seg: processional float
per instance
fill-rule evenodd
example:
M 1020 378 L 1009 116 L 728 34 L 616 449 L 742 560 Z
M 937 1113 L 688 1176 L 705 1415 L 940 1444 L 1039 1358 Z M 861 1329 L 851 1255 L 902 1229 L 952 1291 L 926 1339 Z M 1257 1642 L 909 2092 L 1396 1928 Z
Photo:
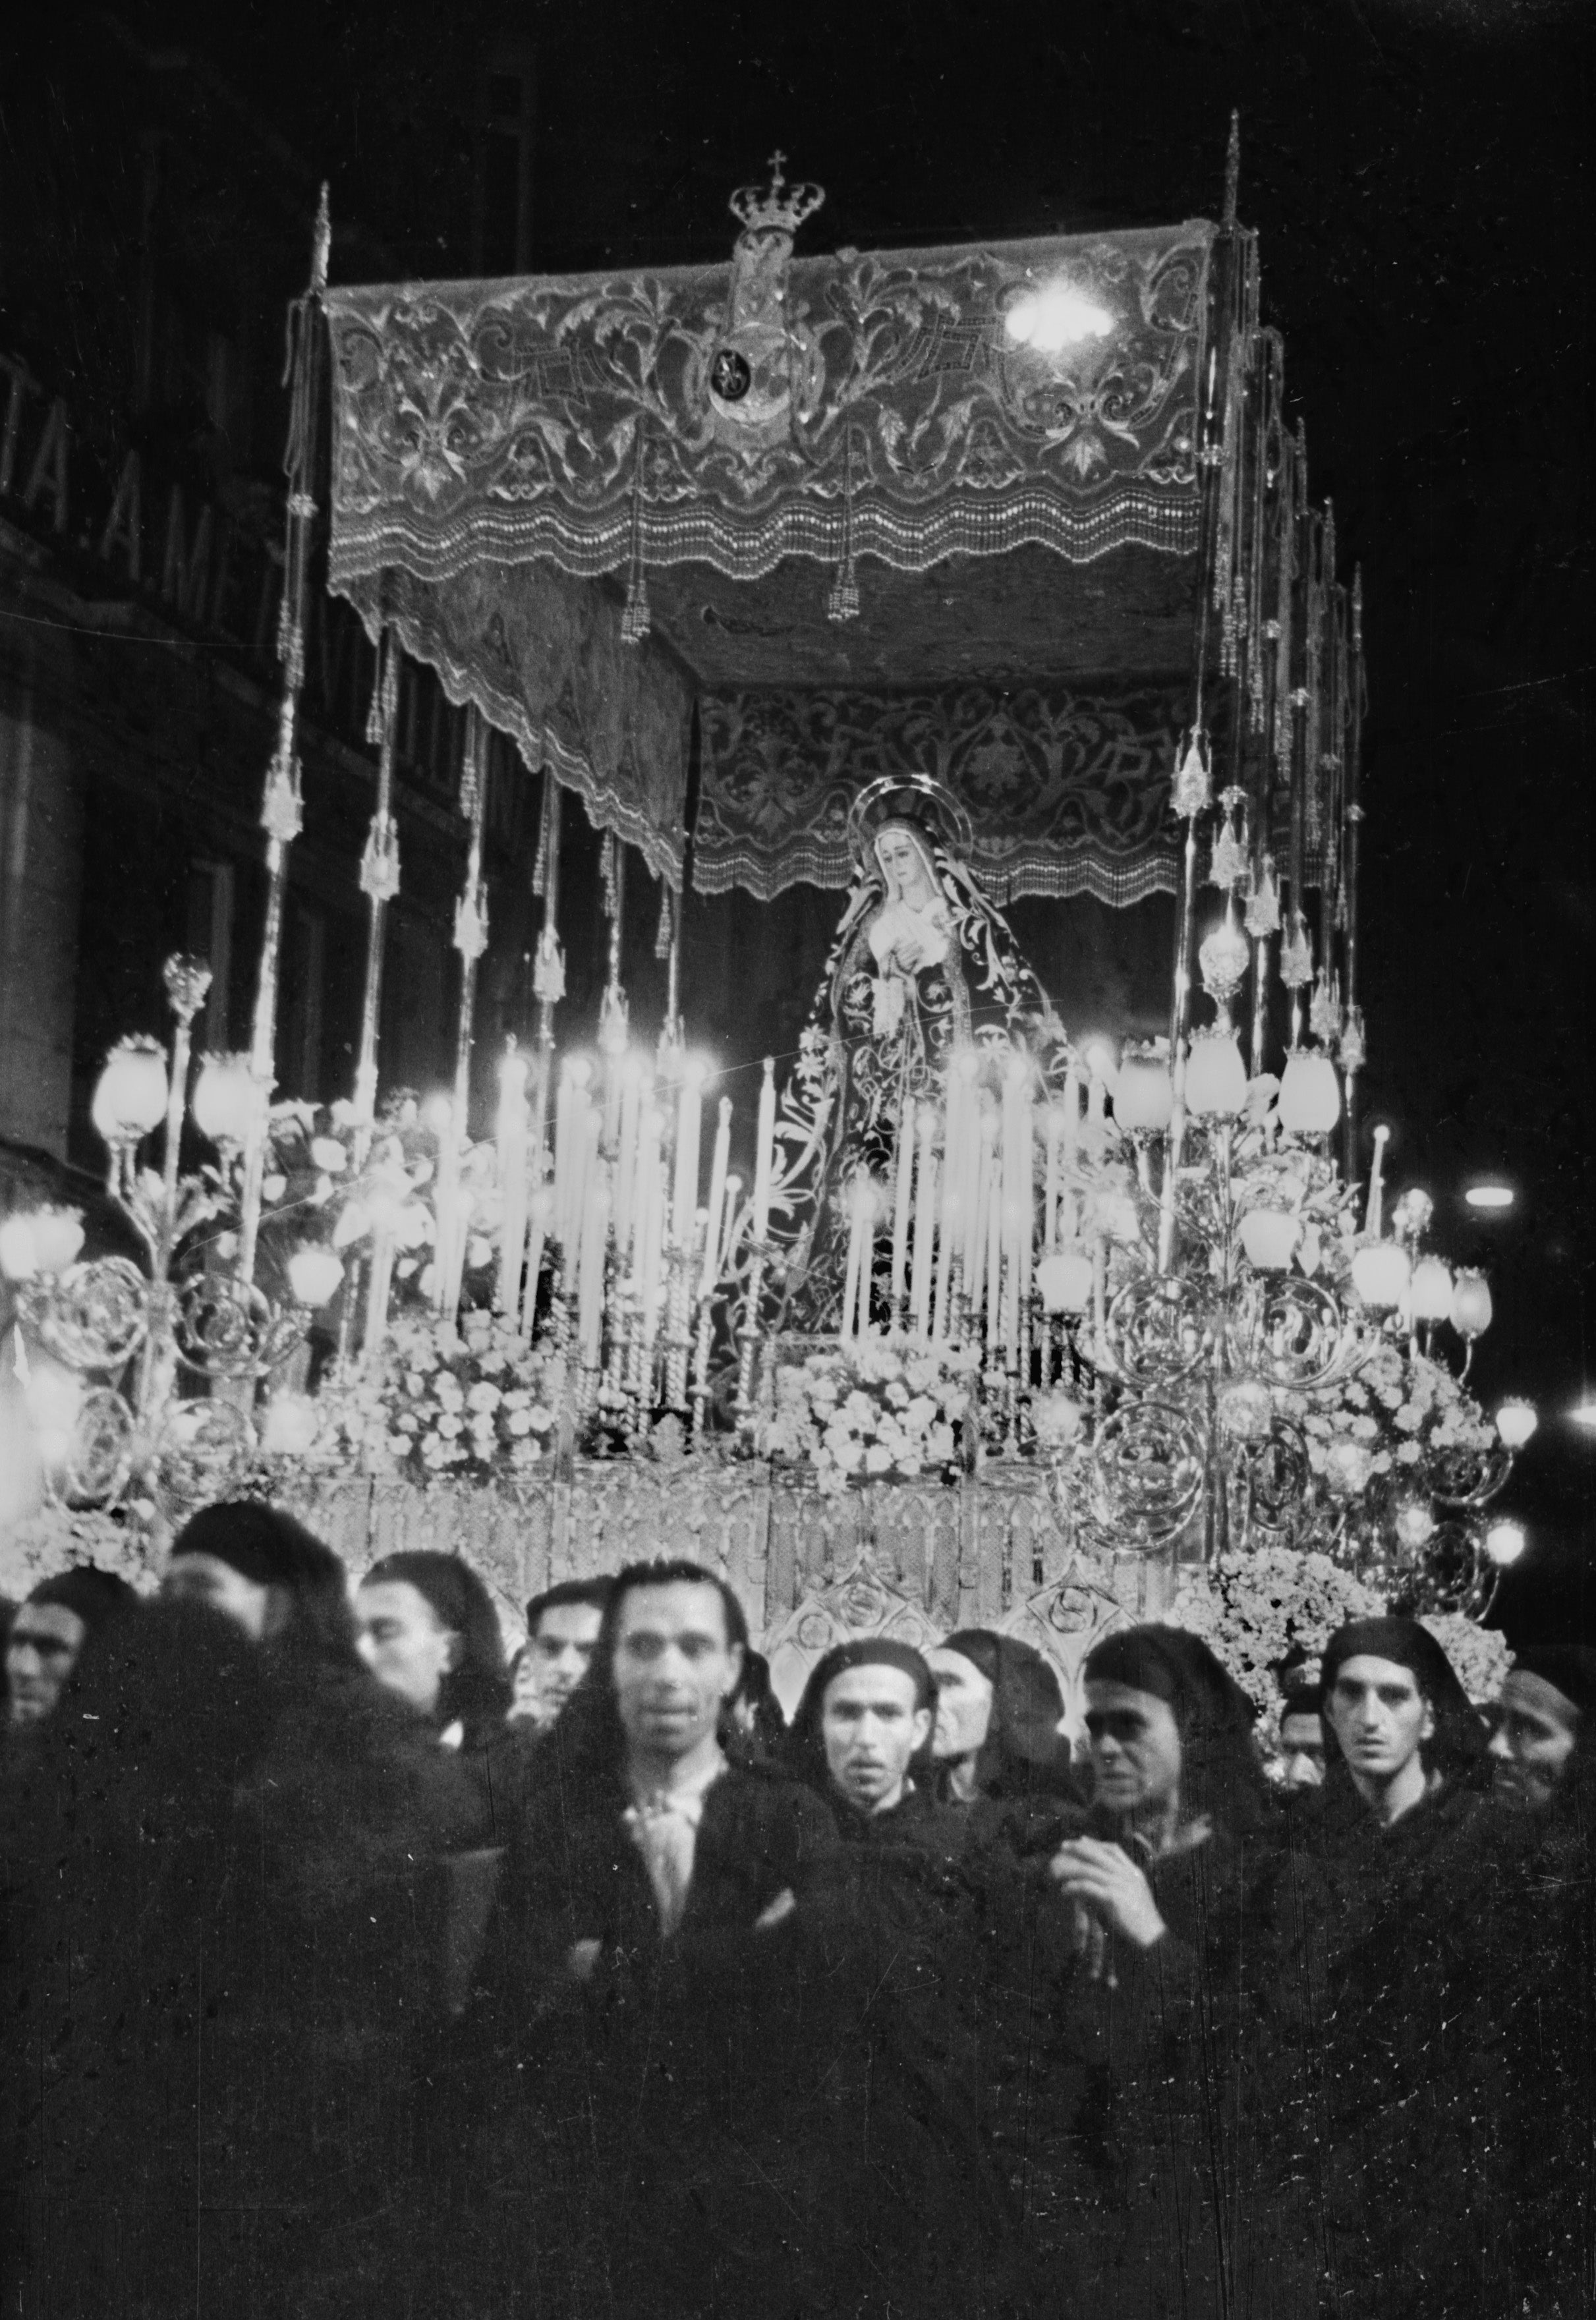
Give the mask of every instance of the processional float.
M 295 1466 L 531 1485 L 594 1456 L 768 1462 L 828 1491 L 946 1478 L 964 1494 L 1026 1476 L 1081 1548 L 1210 1563 L 1253 1552 L 1320 1553 L 1386 1600 L 1481 1618 L 1510 1543 L 1482 1521 L 1535 1417 L 1517 1402 L 1487 1421 L 1457 1375 L 1491 1315 L 1488 1285 L 1427 1249 L 1424 1194 L 1392 1199 L 1359 1138 L 1362 600 L 1338 575 L 1333 513 L 1310 501 L 1303 432 L 1288 419 L 1281 337 L 1260 322 L 1256 236 L 1237 222 L 1235 142 L 1221 219 L 1121 233 L 798 258 L 793 238 L 823 195 L 782 178 L 732 200 L 741 230 L 729 266 L 465 284 L 328 288 L 324 206 L 309 291 L 295 311 L 281 727 L 262 805 L 271 886 L 250 1054 L 189 1062 L 204 969 L 171 963 L 172 1050 L 133 1040 L 109 1059 L 94 1114 L 146 1260 L 79 1259 L 68 1219 L 13 1219 L 0 1258 L 19 1285 L 18 1363 L 56 1364 L 50 1465 L 67 1501 L 161 1510 Z M 282 895 L 300 819 L 296 720 L 318 421 L 331 400 L 329 585 L 356 607 L 375 648 L 376 802 L 360 875 L 369 929 L 358 1059 L 349 1099 L 321 1116 L 272 1100 Z M 427 1107 L 382 1101 L 378 1031 L 386 911 L 402 885 L 393 772 L 400 657 L 428 665 L 466 719 L 459 803 L 469 838 L 453 938 L 463 967 L 453 1087 Z M 753 1104 L 716 1096 L 689 1044 L 680 937 L 685 889 L 772 895 L 799 879 L 847 893 L 836 945 L 798 1056 L 765 1061 Z M 1134 902 L 1162 891 L 1176 902 L 1168 1023 L 1159 1038 L 1084 1052 L 1013 944 L 1000 897 Z M 488 942 L 483 838 L 490 728 L 542 784 L 534 1020 L 498 1059 L 476 1038 L 475 975 Z M 561 1049 L 560 814 L 573 791 L 603 833 L 611 959 L 594 1040 Z M 656 1041 L 639 1041 L 621 978 L 621 925 L 640 868 L 659 888 L 669 999 Z M 318 1305 L 333 1312 L 336 1354 L 313 1393 L 280 1384 Z M 177 1170 L 186 1116 L 217 1153 L 199 1177 Z M 699 812 L 684 828 L 695 720 Z

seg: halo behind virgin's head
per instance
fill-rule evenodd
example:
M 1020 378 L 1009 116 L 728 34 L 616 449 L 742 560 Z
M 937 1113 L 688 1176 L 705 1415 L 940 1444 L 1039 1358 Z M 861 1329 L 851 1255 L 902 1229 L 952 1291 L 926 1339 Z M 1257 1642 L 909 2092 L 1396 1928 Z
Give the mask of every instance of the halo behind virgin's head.
M 879 775 L 861 791 L 849 808 L 846 839 L 857 875 L 866 875 L 874 868 L 873 844 L 880 826 L 890 820 L 906 820 L 919 824 L 928 836 L 940 839 L 960 860 L 967 861 L 973 847 L 974 833 L 970 814 L 948 786 L 927 773 Z

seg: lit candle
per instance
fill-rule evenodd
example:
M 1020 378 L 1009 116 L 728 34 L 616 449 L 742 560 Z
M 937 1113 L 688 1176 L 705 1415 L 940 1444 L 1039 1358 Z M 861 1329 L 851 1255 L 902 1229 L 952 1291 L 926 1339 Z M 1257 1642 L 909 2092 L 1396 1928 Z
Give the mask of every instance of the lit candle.
M 989 1359 L 996 1353 L 1002 1322 L 1002 1263 L 1004 1211 L 1001 1148 L 994 1140 L 985 1156 L 989 1161 L 985 1217 L 986 1235 L 986 1277 L 984 1286 L 986 1314 L 985 1338 Z
M 530 1345 L 533 1333 L 539 1282 L 553 1202 L 552 1188 L 543 1183 L 531 1194 L 529 1203 L 530 1233 L 524 1291 L 520 1313 L 519 1333 L 522 1343 Z
M 603 1120 L 595 1110 L 588 1139 L 592 1172 L 584 1203 L 577 1302 L 578 1332 L 582 1366 L 592 1370 L 601 1365 L 605 1252 L 609 1215 L 609 1186 L 597 1157 Z
M 981 1112 L 974 1195 L 966 1218 L 966 1248 L 965 1276 L 971 1337 L 978 1341 L 981 1337 L 987 1255 L 989 1244 L 988 1212 L 991 1196 L 995 1130 L 992 1115 Z
M 659 1155 L 664 1128 L 664 1118 L 656 1108 L 649 1117 L 650 1132 L 645 1142 L 647 1163 L 640 1187 L 640 1260 L 638 1269 L 639 1292 L 643 1318 L 645 1343 L 650 1345 L 657 1332 L 661 1298 L 662 1262 L 666 1219 L 665 1167 Z
M 864 1208 L 857 1183 L 850 1192 L 850 1225 L 841 1319 L 841 1335 L 846 1337 L 854 1330 L 856 1307 L 857 1302 L 864 1228 Z
M 455 1275 L 454 1254 L 460 1219 L 459 1155 L 458 1140 L 453 1130 L 453 1110 L 449 1098 L 439 1094 L 428 1108 L 435 1125 L 439 1146 L 436 1181 L 434 1265 L 434 1301 L 437 1311 L 446 1319 L 449 1319 L 450 1287 Z
M 1383 1124 L 1376 1127 L 1374 1132 L 1374 1155 L 1371 1168 L 1365 1229 L 1369 1236 L 1378 1236 L 1383 1228 L 1383 1174 L 1384 1150 L 1390 1133 L 1389 1128 Z
M 502 1210 L 501 1255 L 496 1301 L 498 1310 L 514 1319 L 519 1310 L 521 1267 L 526 1237 L 528 1187 L 527 1061 L 512 1046 L 502 1065 L 496 1146 Z
M 1063 1183 L 1063 1218 L 1057 1228 L 1059 1239 L 1066 1244 L 1075 1239 L 1078 1230 L 1078 1208 L 1072 1180 L 1077 1165 L 1077 1154 L 1081 1074 L 1078 1065 L 1071 1065 L 1066 1071 L 1060 1162 Z
M 736 1175 L 729 1175 L 726 1180 L 724 1212 L 720 1252 L 715 1279 L 723 1278 L 730 1266 L 733 1249 L 739 1232 L 741 1220 L 739 1210 L 743 1187 L 741 1178 Z
M 730 1098 L 721 1098 L 719 1107 L 717 1131 L 713 1148 L 704 1246 L 704 1262 L 699 1293 L 702 1298 L 711 1295 L 720 1276 L 721 1230 L 725 1204 L 732 1107 Z
M 934 1142 L 937 1122 L 936 1109 L 928 1102 L 919 1111 L 919 1154 L 917 1172 L 911 1293 L 911 1326 L 916 1337 L 926 1337 L 929 1328 L 936 1201 Z
M 897 1129 L 894 1165 L 893 1237 L 891 1264 L 890 1312 L 893 1323 L 898 1322 L 907 1291 L 909 1238 L 915 1141 L 914 1116 L 911 1104 L 906 1100 L 901 1105 Z
M 374 1378 L 380 1374 L 381 1355 L 385 1334 L 391 1290 L 395 1243 L 392 1230 L 379 1225 L 373 1231 L 366 1308 L 363 1345 L 363 1366 L 367 1376 Z
M 704 1070 L 701 1061 L 690 1058 L 684 1071 L 678 1103 L 674 1192 L 672 1209 L 672 1236 L 675 1246 L 685 1252 L 692 1247 L 696 1217 Z
M 876 1214 L 874 1200 L 866 1198 L 862 1204 L 861 1258 L 858 1285 L 858 1303 L 856 1334 L 861 1340 L 868 1334 L 870 1319 L 870 1302 L 873 1282 Z
M 1044 1219 L 1044 1248 L 1047 1255 L 1055 1253 L 1057 1244 L 1059 1186 L 1059 1150 L 1062 1130 L 1062 1114 L 1056 1104 L 1048 1107 L 1046 1116 L 1046 1160 Z
M 642 1104 L 644 1074 L 641 1057 L 631 1052 L 621 1060 L 621 1090 L 614 1200 L 614 1222 L 617 1248 L 630 1248 L 632 1234 L 639 1151 L 639 1121 Z
M 755 1178 L 753 1193 L 752 1236 L 757 1247 L 766 1240 L 773 1185 L 775 1101 L 773 1058 L 764 1060 L 762 1086 L 757 1118 Z

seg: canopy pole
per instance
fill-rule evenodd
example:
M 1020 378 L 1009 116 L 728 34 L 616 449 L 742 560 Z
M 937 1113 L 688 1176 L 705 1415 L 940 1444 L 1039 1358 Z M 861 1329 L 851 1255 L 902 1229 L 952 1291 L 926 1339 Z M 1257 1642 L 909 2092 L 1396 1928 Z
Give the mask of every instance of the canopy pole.
M 359 884 L 367 900 L 367 933 L 359 1045 L 353 1094 L 355 1117 L 354 1161 L 357 1171 L 366 1165 L 375 1121 L 387 905 L 399 893 L 401 878 L 397 826 L 393 811 L 394 761 L 401 655 L 393 630 L 385 628 L 379 639 L 374 691 L 366 737 L 379 748 L 376 797 L 360 865 Z
M 453 1094 L 440 1144 L 434 1301 L 446 1322 L 452 1322 L 458 1311 L 465 1255 L 467 1216 L 460 1182 L 461 1161 L 467 1138 L 477 970 L 488 937 L 486 897 L 481 873 L 488 773 L 488 728 L 474 704 L 467 709 L 463 735 L 460 807 L 470 821 L 467 870 L 456 912 L 454 945 L 462 961 Z
M 283 592 L 277 648 L 283 671 L 277 742 L 265 784 L 259 823 L 267 834 L 268 894 L 252 1023 L 250 1063 L 257 1095 L 243 1155 L 238 1278 L 246 1288 L 253 1281 L 262 1201 L 275 1065 L 285 897 L 289 849 L 303 828 L 303 793 L 298 747 L 298 715 L 304 680 L 308 564 L 316 505 L 313 497 L 317 371 L 331 240 L 329 188 L 322 185 L 313 234 L 308 291 L 290 307 L 286 382 L 290 387 L 290 423 L 284 465 L 288 482 Z

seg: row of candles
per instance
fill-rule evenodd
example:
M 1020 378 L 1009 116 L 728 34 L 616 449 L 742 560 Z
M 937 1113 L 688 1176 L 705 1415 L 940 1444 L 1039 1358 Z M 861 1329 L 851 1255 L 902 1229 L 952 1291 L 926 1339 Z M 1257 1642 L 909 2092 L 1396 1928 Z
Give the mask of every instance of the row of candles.
M 722 1095 L 713 1110 L 706 1202 L 700 1200 L 711 1068 L 703 1059 L 667 1044 L 656 1063 L 633 1048 L 564 1057 L 555 1081 L 551 1155 L 547 1117 L 551 1056 L 533 1062 L 512 1047 L 502 1065 L 495 1137 L 503 1209 L 495 1304 L 530 1342 L 545 1253 L 557 1256 L 576 1358 L 589 1382 L 606 1371 L 639 1409 L 659 1400 L 684 1407 L 690 1378 L 695 1398 L 706 1391 L 712 1299 L 745 1237 L 760 1249 L 767 1238 L 775 1165 L 775 1063 L 765 1062 L 756 1130 L 756 1165 L 751 1195 L 730 1167 L 733 1104 Z
M 1165 1053 L 1131 1044 L 1118 1065 L 1101 1048 L 1068 1066 L 1061 1091 L 1046 1088 L 1033 1056 L 1018 1048 L 1001 1057 L 993 1090 L 991 1050 L 956 1053 L 938 1100 L 906 1106 L 897 1126 L 893 1167 L 884 1184 L 862 1171 L 843 1190 L 848 1228 L 840 1334 L 859 1338 L 881 1319 L 913 1337 L 982 1346 L 989 1363 L 1011 1374 L 1028 1367 L 1031 1317 L 1103 1313 L 1108 1255 L 1101 1222 L 1084 1237 L 1082 1146 L 1100 1139 L 1111 1094 L 1116 1125 L 1129 1131 L 1149 1191 L 1148 1149 L 1169 1131 L 1175 1095 Z M 497 1300 L 529 1340 L 545 1251 L 558 1251 L 580 1366 L 596 1374 L 615 1350 L 617 1312 L 645 1356 L 706 1310 L 744 1240 L 766 1257 L 775 1159 L 774 1065 L 764 1065 L 751 1200 L 729 1167 L 733 1106 L 722 1097 L 714 1111 L 706 1201 L 700 1201 L 709 1067 L 694 1056 L 662 1056 L 659 1072 L 639 1052 L 564 1058 L 555 1085 L 551 1174 L 544 1113 L 545 1078 L 513 1049 L 503 1065 L 496 1138 L 504 1198 Z M 1384 1239 L 1379 1142 L 1353 1284 L 1362 1306 L 1427 1328 L 1447 1319 L 1470 1344 L 1491 1320 L 1489 1283 L 1418 1251 L 1410 1235 Z M 1213 1126 L 1238 1119 L 1248 1103 L 1249 1083 L 1235 1037 L 1223 1029 L 1192 1038 L 1183 1085 L 1187 1113 Z M 1328 1137 L 1340 1115 L 1339 1078 L 1328 1054 L 1300 1048 L 1288 1056 L 1275 1101 L 1280 1127 L 1296 1137 Z M 1239 1219 L 1239 1239 L 1255 1270 L 1282 1272 L 1292 1264 L 1305 1228 L 1296 1214 L 1257 1207 Z

